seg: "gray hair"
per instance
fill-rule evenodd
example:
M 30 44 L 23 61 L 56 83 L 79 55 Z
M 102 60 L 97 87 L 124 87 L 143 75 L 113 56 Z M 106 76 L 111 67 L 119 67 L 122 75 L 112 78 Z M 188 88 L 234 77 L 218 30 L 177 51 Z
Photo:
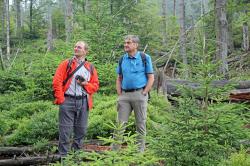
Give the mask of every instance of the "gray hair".
M 89 48 L 88 44 L 86 43 L 88 42 L 83 41 L 79 41 L 76 43 L 80 43 L 84 45 L 85 50 L 88 50 Z
M 134 35 L 126 35 L 124 38 L 124 40 L 131 40 L 135 43 L 138 43 L 138 45 L 140 41 L 138 36 Z

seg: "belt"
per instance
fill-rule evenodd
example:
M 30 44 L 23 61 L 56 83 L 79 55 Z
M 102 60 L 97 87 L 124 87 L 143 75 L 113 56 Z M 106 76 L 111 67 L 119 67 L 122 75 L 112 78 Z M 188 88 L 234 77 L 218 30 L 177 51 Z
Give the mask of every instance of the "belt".
M 63 95 L 66 97 L 67 97 L 78 100 L 82 99 L 87 96 L 76 96 L 65 94 Z
M 143 88 L 129 89 L 122 89 L 122 91 L 127 92 L 133 92 L 138 91 L 144 89 L 144 86 Z

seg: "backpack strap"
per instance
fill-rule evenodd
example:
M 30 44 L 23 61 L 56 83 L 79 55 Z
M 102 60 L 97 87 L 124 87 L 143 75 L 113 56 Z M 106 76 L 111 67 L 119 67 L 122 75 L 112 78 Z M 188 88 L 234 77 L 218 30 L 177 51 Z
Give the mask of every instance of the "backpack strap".
M 66 70 L 67 74 L 67 78 L 63 81 L 63 86 L 65 86 L 65 85 L 68 81 L 78 69 L 83 66 L 85 62 L 81 63 L 73 72 L 69 74 L 71 67 L 74 57 L 73 57 L 69 59 L 68 62 Z M 94 65 L 90 63 L 90 65 L 89 70 L 87 67 L 86 69 L 91 73 L 89 74 L 93 75 L 94 67 Z M 86 60 L 87 62 L 87 59 Z
M 67 77 L 63 82 L 63 86 L 65 86 L 69 79 L 73 76 L 75 72 L 79 70 L 84 64 L 86 62 L 82 62 L 74 71 L 67 75 Z
M 140 52 L 140 55 L 145 68 L 145 73 L 146 71 L 146 56 L 144 52 Z
M 122 75 L 122 63 L 124 56 L 124 55 L 120 57 L 119 62 L 119 67 L 120 75 Z
M 90 63 L 90 67 L 89 71 L 91 75 L 93 75 L 94 67 L 94 65 Z M 88 70 L 88 69 L 87 68 L 87 70 Z
M 66 70 L 67 73 L 69 73 L 69 72 L 71 68 L 71 67 L 74 57 L 73 57 L 69 59 L 68 62 Z

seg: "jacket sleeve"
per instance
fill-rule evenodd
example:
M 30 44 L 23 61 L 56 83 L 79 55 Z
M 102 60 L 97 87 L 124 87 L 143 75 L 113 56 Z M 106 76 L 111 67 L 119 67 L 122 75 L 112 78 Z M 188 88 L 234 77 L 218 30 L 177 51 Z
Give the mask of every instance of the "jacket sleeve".
M 64 101 L 63 83 L 63 79 L 66 71 L 66 65 L 65 61 L 61 63 L 58 67 L 55 73 L 53 80 L 53 87 L 54 95 L 55 99 L 54 104 L 58 104 L 59 105 L 63 103 Z
M 97 92 L 97 91 L 99 88 L 99 82 L 97 72 L 97 71 L 94 67 L 93 71 L 93 75 L 92 73 L 90 80 L 84 87 L 88 94 L 92 94 L 96 92 Z

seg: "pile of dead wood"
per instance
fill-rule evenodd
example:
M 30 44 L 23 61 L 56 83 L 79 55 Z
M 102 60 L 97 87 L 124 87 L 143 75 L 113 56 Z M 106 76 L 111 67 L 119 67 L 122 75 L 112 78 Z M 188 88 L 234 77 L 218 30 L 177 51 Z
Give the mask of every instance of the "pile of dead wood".
M 229 95 L 228 100 L 233 101 L 239 101 L 246 102 L 250 102 L 250 81 L 240 81 L 236 82 L 225 80 L 221 80 L 223 81 L 213 81 L 211 84 L 212 87 L 218 88 L 223 87 L 228 85 L 232 85 L 234 89 L 229 92 Z M 164 81 L 162 87 L 164 93 L 169 95 L 172 96 L 179 96 L 182 94 L 181 93 L 178 87 L 181 86 L 185 86 L 186 88 L 190 88 L 191 91 L 195 91 L 195 90 L 199 89 L 200 85 L 201 84 L 190 81 L 177 79 L 167 79 L 165 80 Z
M 0 162 L 0 166 L 13 166 L 28 165 L 32 165 L 47 164 L 61 160 L 59 155 L 41 155 L 43 156 L 34 153 L 34 149 L 31 147 L 0 147 L 0 158 L 1 156 Z
M 49 165 L 49 163 L 54 163 L 58 161 L 60 161 L 60 155 L 56 154 L 39 154 L 33 147 L 25 146 L 21 147 L 0 147 L 0 166 L 9 166 L 38 165 Z M 85 140 L 82 149 L 85 152 L 95 152 L 99 153 L 104 151 L 111 150 L 109 146 L 103 145 L 103 141 L 99 140 Z M 58 142 L 51 142 L 51 146 L 52 145 L 58 144 Z M 89 159 L 84 159 L 84 161 L 89 161 Z

